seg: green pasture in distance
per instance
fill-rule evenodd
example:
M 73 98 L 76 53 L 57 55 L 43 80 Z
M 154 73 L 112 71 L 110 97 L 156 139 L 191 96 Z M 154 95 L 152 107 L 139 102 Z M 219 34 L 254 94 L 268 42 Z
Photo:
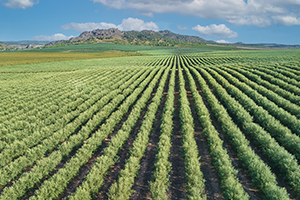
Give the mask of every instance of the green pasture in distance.
M 162 47 L 159 49 L 144 50 L 140 50 L 139 53 L 143 54 L 158 55 L 178 55 L 194 53 L 214 52 L 223 51 L 229 51 L 236 50 L 236 47 L 226 46 L 222 46 L 204 45 L 199 46 L 195 47 Z
M 64 46 L 54 47 L 50 47 L 39 49 L 31 49 L 27 51 L 42 52 L 101 52 L 115 50 L 121 51 L 136 52 L 142 50 L 147 50 L 152 49 L 157 47 L 146 46 L 130 45 L 122 44 L 102 43 L 99 43 L 95 44 L 76 44 Z
M 47 52 L 25 51 L 20 51 L 4 52 L 0 53 L 0 67 L 3 66 L 15 65 L 40 63 L 53 62 L 73 60 L 95 59 L 100 58 L 124 57 L 137 56 L 143 56 L 143 55 L 137 52 L 131 52 L 119 51 L 113 50 L 115 51 L 93 52 Z
M 58 72 L 80 70 L 93 69 L 101 67 L 114 67 L 147 66 L 147 63 L 151 62 L 169 55 L 176 54 L 175 50 L 169 47 L 169 51 L 163 52 L 162 50 L 160 55 L 144 56 L 115 57 L 111 58 L 93 58 L 81 60 L 71 60 L 51 62 L 44 63 L 28 64 L 5 66 L 0 66 L 0 73 L 11 73 L 34 72 L 48 72 L 53 71 Z M 300 50 L 268 50 L 244 51 L 219 51 L 203 52 L 191 51 L 195 48 L 186 48 L 186 54 L 197 57 L 205 58 L 212 65 L 214 59 L 216 63 L 224 58 L 229 58 L 231 63 L 257 63 L 264 62 L 281 63 L 295 61 L 299 61 Z
M 110 67 L 108 68 L 117 67 L 123 67 L 139 66 L 143 67 L 147 63 L 152 60 L 157 58 L 157 56 L 140 56 L 136 57 L 125 57 L 103 58 L 99 58 L 79 60 L 69 60 L 65 61 L 51 62 L 31 64 L 14 65 L 8 66 L 0 66 L 0 73 L 24 73 L 31 72 L 29 73 L 50 72 L 63 72 L 79 70 L 84 70 L 97 69 L 101 67 Z
M 208 58 L 209 61 L 213 59 L 221 59 L 228 56 L 232 63 L 242 63 L 271 62 L 280 63 L 294 60 L 298 61 L 300 50 L 250 50 L 232 51 L 224 50 L 225 48 L 217 46 L 207 46 L 195 48 L 173 47 L 161 47 L 141 46 L 104 43 L 100 44 L 91 44 L 73 45 L 62 47 L 49 48 L 33 51 L 24 51 L 24 53 L 18 51 L 18 57 L 12 53 L 11 55 L 18 60 L 22 59 L 22 56 L 27 56 L 29 59 L 30 54 L 36 57 L 39 50 L 45 57 L 49 54 L 55 54 L 63 56 L 63 60 L 56 60 L 50 57 L 51 62 L 45 59 L 45 63 L 16 63 L 9 66 L 0 66 L 0 73 L 7 72 L 5 73 L 24 72 L 45 72 L 53 71 L 57 72 L 70 71 L 82 69 L 87 69 L 101 67 L 135 66 L 146 66 L 146 64 L 158 58 L 170 55 L 186 54 L 193 55 L 196 57 Z M 111 51 L 109 54 L 113 53 L 112 48 L 119 49 L 117 53 L 124 52 L 129 49 L 132 53 L 138 52 L 141 56 L 136 56 L 132 55 L 128 57 L 100 58 L 91 56 L 93 50 L 99 50 L 97 54 L 106 54 L 109 48 Z M 78 52 L 62 53 L 64 49 L 77 49 Z M 83 48 L 90 49 L 90 52 L 83 53 L 78 50 Z M 43 52 L 43 50 L 53 50 L 53 52 Z M 80 53 L 81 57 L 74 60 L 74 56 L 78 57 Z M 102 48 L 103 52 L 99 52 Z
M 96 44 L 77 44 L 65 46 L 56 47 L 52 47 L 39 49 L 31 49 L 26 51 L 31 52 L 95 52 L 114 51 L 112 50 L 131 52 L 138 52 L 143 54 L 160 55 L 173 54 L 177 54 L 197 52 L 225 51 L 237 49 L 235 48 L 237 47 L 225 46 L 200 45 L 196 47 L 170 47 L 150 46 L 132 45 L 124 44 L 102 43 L 98 43 Z

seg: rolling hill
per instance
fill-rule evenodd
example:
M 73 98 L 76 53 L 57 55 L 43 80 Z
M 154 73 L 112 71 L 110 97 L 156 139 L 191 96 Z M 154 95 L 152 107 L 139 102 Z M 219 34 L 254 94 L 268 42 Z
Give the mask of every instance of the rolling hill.
M 86 31 L 82 33 L 77 37 L 74 37 L 66 41 L 55 41 L 48 44 L 45 46 L 64 45 L 72 44 L 93 43 L 97 43 L 101 42 L 106 43 L 108 42 L 120 44 L 130 44 L 152 46 L 193 46 L 203 44 L 212 44 L 216 43 L 212 41 L 207 41 L 199 37 L 195 36 L 191 36 L 176 34 L 168 30 L 160 31 L 158 32 L 150 30 L 136 31 L 121 31 L 112 27 L 111 29 L 98 29 L 91 31 Z

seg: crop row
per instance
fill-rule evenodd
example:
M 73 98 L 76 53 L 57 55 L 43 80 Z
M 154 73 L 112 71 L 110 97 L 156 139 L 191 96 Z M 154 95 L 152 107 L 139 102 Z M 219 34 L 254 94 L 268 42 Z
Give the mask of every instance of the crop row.
M 26 128 L 26 127 L 18 131 L 14 131 L 10 130 L 10 133 L 5 135 L 0 143 L 0 149 L 2 149 L 6 146 L 14 142 L 16 143 L 16 140 L 22 140 L 26 143 L 27 138 L 37 134 L 41 135 L 39 132 L 45 133 L 43 135 L 44 139 L 47 137 L 47 133 L 50 134 L 60 129 L 71 120 L 76 116 L 70 117 L 72 116 L 66 117 L 66 114 L 71 112 L 75 110 L 79 106 L 90 98 L 94 98 L 95 95 L 100 94 L 103 89 L 108 87 L 111 85 L 111 81 L 115 78 L 113 75 L 110 79 L 106 79 L 107 83 L 102 85 L 101 87 L 90 87 L 76 94 L 73 101 L 71 101 L 63 107 L 44 119 L 39 119 L 40 123 L 33 123 L 34 129 L 30 129 Z M 120 76 L 126 80 L 132 76 L 136 72 L 129 74 L 124 74 Z M 65 98 L 67 96 L 61 95 Z M 65 94 L 68 95 L 70 94 Z
M 84 141 L 84 143 L 74 156 L 71 157 L 70 161 L 65 164 L 58 172 L 42 184 L 40 188 L 35 191 L 35 196 L 30 199 L 43 199 L 58 198 L 63 192 L 67 186 L 70 181 L 77 175 L 81 167 L 89 161 L 95 151 L 101 146 L 104 139 L 106 139 L 127 112 L 130 106 L 135 102 L 139 95 L 144 89 L 155 74 L 156 74 L 157 70 L 152 70 L 149 76 L 145 79 L 145 77 L 139 77 L 139 80 L 144 80 L 133 92 L 134 87 L 129 88 L 125 89 L 126 93 L 130 95 L 126 99 L 119 107 L 114 113 L 113 110 L 114 109 L 108 110 L 103 109 L 104 112 L 111 113 L 106 115 L 107 118 L 105 123 L 102 124 L 99 129 L 90 136 L 91 133 L 96 130 L 89 128 L 82 130 L 85 130 L 82 135 L 79 131 L 79 134 L 74 137 L 78 137 L 75 142 L 73 142 L 73 146 L 76 146 L 80 144 Z M 120 100 L 122 96 L 123 100 L 127 95 L 118 95 Z M 93 124 L 99 124 L 96 117 Z M 72 148 L 65 146 L 67 147 L 62 149 L 70 149 L 69 152 L 71 152 Z M 97 115 L 99 117 L 105 113 Z M 69 144 L 72 144 L 70 141 Z
M 296 158 L 299 158 L 299 137 L 292 134 L 290 130 L 284 127 L 263 109 L 255 104 L 256 103 L 239 90 L 233 86 L 225 79 L 210 70 L 209 71 L 213 74 L 215 79 L 219 81 L 223 87 L 243 105 L 245 109 L 240 106 L 240 109 L 228 109 L 235 117 L 240 125 L 243 127 L 244 133 L 251 135 L 265 156 L 270 162 L 272 167 L 284 175 L 284 177 L 294 190 L 297 195 L 300 196 L 300 167 Z M 232 99 L 230 103 L 226 101 L 225 94 L 219 98 L 227 105 L 233 106 L 233 105 L 240 105 Z M 259 126 L 255 123 L 254 124 L 249 113 L 251 113 L 253 117 L 262 127 Z M 217 87 L 217 83 L 213 85 L 214 89 L 222 88 L 221 86 Z M 263 126 L 266 130 L 266 131 L 262 128 Z M 291 152 L 290 154 L 287 150 Z
M 70 199 L 91 199 L 95 195 L 102 185 L 104 180 L 105 176 L 109 170 L 110 166 L 114 165 L 118 157 L 117 155 L 118 153 L 124 145 L 130 134 L 140 115 L 142 111 L 146 106 L 147 101 L 149 100 L 152 92 L 154 88 L 157 83 L 162 72 L 161 69 L 144 92 L 140 99 L 137 101 L 126 120 L 122 125 L 121 129 L 112 137 L 108 147 L 104 149 L 103 153 L 96 161 L 91 169 L 80 187 L 78 187 L 75 193 L 73 193 Z
M 30 101 L 30 105 L 21 106 L 27 109 L 20 109 L 19 112 L 14 112 L 10 113 L 5 116 L 6 119 L 3 118 L 4 122 L 0 131 L 1 133 L 1 138 L 5 137 L 6 141 L 11 139 L 14 140 L 14 136 L 10 137 L 6 133 L 12 134 L 17 131 L 20 136 L 24 131 L 25 128 L 28 131 L 37 131 L 41 127 L 43 127 L 43 124 L 52 113 L 56 116 L 55 112 L 62 108 L 69 103 L 71 103 L 81 96 L 88 97 L 89 92 L 91 92 L 92 87 L 88 87 L 81 91 L 76 90 L 72 89 L 66 89 L 61 92 L 57 92 L 54 96 L 51 91 L 49 96 L 48 94 L 42 97 L 42 101 L 38 102 L 38 100 Z M 98 80 L 91 80 L 94 82 L 98 83 Z M 74 86 L 68 86 L 68 88 L 72 88 Z M 29 133 L 25 133 L 22 135 L 26 135 Z
M 69 136 L 77 132 L 81 129 L 82 125 L 86 123 L 96 113 L 102 108 L 114 97 L 123 90 L 131 84 L 130 88 L 127 88 L 124 92 L 128 93 L 132 89 L 140 82 L 146 77 L 149 72 L 144 73 L 134 84 L 132 84 L 135 79 L 140 75 L 139 73 L 132 77 L 128 81 L 124 80 L 120 80 L 117 84 L 115 84 L 116 89 L 112 91 L 108 88 L 107 90 L 103 90 L 103 92 L 98 94 L 103 96 L 99 101 L 99 98 L 92 98 L 90 99 L 75 110 L 75 113 L 70 113 L 70 115 L 74 114 L 82 109 L 86 110 L 79 114 L 78 117 L 68 124 L 62 129 L 52 134 L 52 136 L 44 140 L 38 145 L 33 148 L 27 150 L 24 155 L 16 159 L 12 162 L 1 169 L 1 180 L 0 184 L 3 186 L 11 180 L 21 172 L 26 167 L 30 166 L 37 160 L 42 158 L 46 152 L 50 152 L 58 146 L 61 142 L 62 144 L 59 148 L 63 151 L 69 150 L 68 145 L 72 144 L 72 138 L 76 139 L 80 134 L 75 135 L 68 139 L 68 143 L 64 142 Z M 104 108 L 101 114 L 107 112 Z M 64 156 L 68 156 L 67 152 Z M 107 106 L 108 108 L 112 106 L 111 105 Z M 85 131 L 83 128 L 81 132 Z M 84 128 L 88 130 L 88 127 Z M 114 103 L 112 100 L 112 105 Z
M 237 155 L 242 166 L 246 172 L 252 180 L 252 184 L 259 190 L 264 198 L 269 199 L 289 199 L 287 192 L 284 188 L 280 188 L 276 180 L 276 176 L 272 172 L 269 166 L 265 164 L 263 160 L 254 152 L 250 146 L 248 141 L 245 136 L 242 132 L 236 125 L 231 118 L 226 110 L 223 105 L 219 104 L 218 100 L 212 93 L 206 82 L 195 68 L 190 68 L 190 69 L 196 78 L 203 93 L 203 94 L 207 100 L 213 114 L 219 123 L 228 141 L 236 151 Z M 202 73 L 200 74 L 206 75 L 207 81 L 211 83 L 216 81 L 210 76 L 202 69 L 198 70 Z M 215 89 L 221 94 L 227 92 L 221 87 L 216 85 Z M 237 107 L 232 105 L 228 111 L 237 111 Z M 228 95 L 223 97 L 224 101 L 230 98 Z M 251 116 L 247 115 L 248 118 L 252 119 Z M 244 113 L 240 113 L 242 118 Z
M 195 104 L 195 108 L 197 113 L 198 118 L 203 128 L 203 133 L 208 143 L 210 155 L 211 155 L 214 161 L 213 163 L 218 173 L 219 181 L 220 181 L 220 185 L 223 191 L 223 195 L 225 199 L 249 199 L 249 195 L 245 192 L 241 184 L 236 176 L 238 171 L 234 169 L 229 156 L 227 150 L 223 148 L 223 142 L 219 136 L 218 132 L 212 124 L 209 112 L 203 101 L 201 96 L 198 91 L 195 81 L 188 68 L 184 65 L 184 70 L 187 76 L 188 80 Z
M 264 66 L 254 66 L 250 69 L 254 69 L 272 76 L 281 80 L 287 83 L 291 84 L 295 86 L 300 87 L 300 82 L 299 84 L 300 78 L 299 76 L 295 76 L 295 74 L 290 73 L 284 70 L 274 70 L 275 67 L 271 66 L 272 67 Z
M 187 93 L 185 87 L 185 82 L 182 71 L 181 67 L 178 68 L 179 86 L 179 100 L 180 104 L 179 113 L 181 124 L 181 131 L 182 139 L 183 143 L 185 172 L 186 176 L 186 188 L 188 192 L 188 199 L 206 199 L 204 188 L 205 188 L 204 182 L 203 175 L 200 169 L 200 166 L 198 148 L 194 135 L 194 122 L 190 107 L 189 102 L 187 98 Z M 180 60 L 181 62 L 181 57 L 179 57 Z
M 262 79 L 267 81 L 271 83 L 272 84 L 276 85 L 285 90 L 298 96 L 300 95 L 300 91 L 299 87 L 296 86 L 291 84 L 280 78 L 276 78 L 276 77 L 260 71 L 255 69 L 247 69 L 248 71 L 261 77 Z
M 275 103 L 279 106 L 287 111 L 293 115 L 295 115 L 299 120 L 300 118 L 300 106 L 297 105 L 282 97 L 276 93 L 260 85 L 255 82 L 250 80 L 246 77 L 240 73 L 232 69 L 226 67 L 222 67 L 220 68 L 229 73 L 233 76 L 239 79 L 239 81 L 241 81 L 245 83 L 249 86 Z
M 153 179 L 150 184 L 151 197 L 155 200 L 163 199 L 168 200 L 167 193 L 170 183 L 169 179 L 170 175 L 171 168 L 171 164 L 169 160 L 170 155 L 171 143 L 171 139 L 173 128 L 174 104 L 174 93 L 175 81 L 176 65 L 174 64 L 172 68 L 172 71 L 170 76 L 168 88 L 168 92 L 162 116 L 161 124 L 160 129 L 160 135 L 158 145 L 158 151 L 156 155 L 155 170 L 154 169 Z
M 114 200 L 118 199 L 121 200 L 125 199 L 129 199 L 133 191 L 131 189 L 134 183 L 135 178 L 140 168 L 140 162 L 146 150 L 149 139 L 150 132 L 151 132 L 155 117 L 155 115 L 161 102 L 163 92 L 165 83 L 167 79 L 170 69 L 170 67 L 165 70 L 165 68 L 161 68 L 161 74 L 164 70 L 164 73 L 159 83 L 156 93 L 147 109 L 147 110 L 140 128 L 131 148 L 129 153 L 130 155 L 126 162 L 124 168 L 120 171 L 117 182 L 112 185 L 109 190 L 109 198 Z M 149 92 L 148 90 L 147 92 L 149 96 L 151 92 L 151 88 Z
M 267 96 L 272 100 L 270 100 L 257 92 L 260 88 L 256 83 L 252 82 L 253 87 L 259 89 L 256 91 L 246 84 L 241 82 L 236 78 L 225 72 L 217 68 L 213 68 L 219 73 L 223 75 L 229 82 L 238 88 L 251 98 L 259 106 L 261 106 L 278 120 L 272 119 L 274 118 L 268 120 L 262 117 L 266 114 L 263 114 L 261 117 L 257 116 L 257 121 L 263 122 L 269 126 L 276 126 L 276 128 L 271 129 L 266 126 L 263 127 L 270 131 L 276 133 L 283 133 L 288 132 L 288 134 L 292 134 L 291 131 L 296 134 L 300 136 L 300 120 L 295 116 L 286 111 L 282 108 L 275 104 L 274 102 L 280 102 L 281 98 L 277 94 L 273 92 L 263 88 L 261 89 L 264 93 Z M 292 106 L 290 102 L 285 101 L 285 107 Z M 292 131 L 286 130 L 280 123 L 288 127 Z M 298 111 L 299 107 L 295 107 L 294 113 Z M 261 109 L 262 108 L 253 107 L 253 110 Z M 249 102 L 248 97 L 245 101 Z M 252 105 L 256 105 L 253 102 Z M 293 140 L 297 141 L 297 139 L 293 139 Z M 244 107 L 248 108 L 247 106 Z
M 19 83 L 14 83 L 18 86 L 23 87 L 22 90 L 14 85 L 9 91 L 9 95 L 6 95 L 7 99 L 1 101 L 1 109 L 0 115 L 6 115 L 14 112 L 23 110 L 28 111 L 32 108 L 33 103 L 39 103 L 42 101 L 46 101 L 50 98 L 62 92 L 67 89 L 72 89 L 73 84 L 69 84 L 72 79 L 74 79 L 82 84 L 86 83 L 91 78 L 95 77 L 95 75 L 78 73 L 78 75 L 74 74 L 70 77 L 66 75 L 48 79 L 45 80 L 44 75 L 36 75 L 36 77 L 32 83 L 28 83 L 24 84 L 23 82 Z M 37 82 L 37 77 L 44 81 L 42 82 Z M 9 109 L 5 106 L 5 105 L 9 105 Z M 24 79 L 26 77 L 19 77 Z
M 27 136 L 23 140 L 19 141 L 18 140 L 11 144 L 7 146 L 6 147 L 0 154 L 1 161 L 0 162 L 0 166 L 4 166 L 14 158 L 20 155 L 21 155 L 27 150 L 32 147 L 33 147 L 38 144 L 43 140 L 47 138 L 52 135 L 55 131 L 61 130 L 56 128 L 60 126 L 62 130 L 65 127 L 61 127 L 61 125 L 66 124 L 77 117 L 78 115 L 84 111 L 89 107 L 94 104 L 95 100 L 99 99 L 105 95 L 110 95 L 110 99 L 114 96 L 110 94 L 108 94 L 111 90 L 106 89 L 90 97 L 89 99 L 92 104 L 88 104 L 84 106 L 79 106 L 79 105 L 83 105 L 81 100 L 80 98 L 78 102 L 75 102 L 76 109 L 77 105 L 78 107 L 75 111 L 69 112 L 66 116 L 65 113 L 61 113 L 61 119 L 64 121 L 58 120 L 57 120 L 55 124 L 50 127 L 46 128 L 45 128 L 41 131 L 37 131 L 32 134 Z M 127 80 L 127 79 L 124 78 L 120 83 L 109 89 L 113 89 L 117 88 Z M 128 77 L 132 77 L 132 73 L 128 75 L 131 75 L 131 76 Z M 109 99 L 105 100 L 108 101 Z
M 299 107 L 300 105 L 300 96 L 298 96 L 284 89 L 283 89 L 278 86 L 260 78 L 261 77 L 243 69 L 238 68 L 234 68 L 230 67 L 231 68 L 242 74 L 251 80 L 257 83 L 258 84 L 263 86 L 270 90 L 271 90 L 281 96 L 295 104 L 297 104 Z
M 128 87 L 126 83 L 120 87 L 124 89 L 124 90 L 122 95 L 116 95 L 120 92 L 117 91 L 123 89 L 116 89 L 117 93 L 113 92 L 116 96 L 109 104 L 105 105 L 101 111 L 94 115 L 92 119 L 88 121 L 86 125 L 82 127 L 78 133 L 70 137 L 67 142 L 62 143 L 58 149 L 58 150 L 53 152 L 49 157 L 53 154 L 61 154 L 62 158 L 68 156 L 70 152 L 76 148 L 80 147 L 83 141 L 85 141 L 95 129 L 97 129 L 99 123 L 101 123 L 105 118 L 109 116 L 114 109 L 126 96 L 132 92 L 136 86 L 138 84 L 146 77 L 148 73 L 144 73 L 141 77 L 137 74 L 131 78 L 132 80 L 128 82 L 129 84 L 138 77 L 139 77 L 136 81 Z M 80 156 L 73 158 L 62 168 L 53 176 L 50 179 L 43 183 L 41 189 L 43 194 L 43 188 L 47 188 L 47 184 L 53 184 L 53 179 L 57 178 L 61 174 L 65 173 L 70 167 L 76 169 L 76 165 L 73 163 L 82 164 L 79 161 Z M 99 131 L 94 133 L 92 139 L 91 138 L 87 141 L 84 144 L 78 151 L 76 155 L 80 155 L 83 153 L 90 153 L 94 151 L 87 151 L 87 147 L 92 148 L 96 144 L 92 142 L 95 142 L 99 140 L 95 140 L 96 135 L 100 138 L 104 136 L 99 137 Z M 54 190 L 52 196 L 54 196 L 59 192 L 59 188 L 51 188 Z M 146 80 L 151 79 L 151 75 L 142 83 L 147 84 Z M 28 181 L 32 185 L 35 183 L 30 179 L 25 181 Z M 70 178 L 73 173 L 77 174 L 75 170 L 74 172 L 70 173 L 68 177 Z M 61 181 L 67 181 L 63 175 L 63 179 L 58 179 Z M 81 162 L 86 162 L 86 156 L 85 159 Z M 64 186 L 59 185 L 60 189 Z M 113 119 L 114 120 L 116 119 L 116 115 Z M 56 179 L 57 183 L 60 182 Z M 111 126 L 115 126 L 112 123 Z M 107 128 L 111 128 L 109 125 Z M 56 165 L 60 163 L 58 162 Z M 105 127 L 104 125 L 101 126 Z

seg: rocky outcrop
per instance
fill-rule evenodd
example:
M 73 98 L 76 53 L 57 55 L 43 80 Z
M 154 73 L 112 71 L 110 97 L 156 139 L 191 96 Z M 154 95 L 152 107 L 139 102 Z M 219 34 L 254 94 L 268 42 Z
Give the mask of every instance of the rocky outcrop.
M 78 37 L 73 38 L 69 39 L 72 41 L 76 41 L 87 40 L 91 38 L 100 39 L 122 39 L 122 36 L 125 34 L 119 30 L 115 28 L 111 28 L 109 29 L 98 29 L 91 31 L 86 31 L 81 33 Z
M 111 29 L 98 29 L 91 31 L 86 31 L 80 34 L 79 38 L 97 37 L 120 37 L 125 34 L 124 33 L 120 31 L 119 30 L 114 28 L 109 28 Z
M 130 43 L 135 42 L 146 42 L 144 41 L 151 42 L 167 42 L 178 43 L 182 42 L 203 43 L 207 43 L 207 41 L 199 37 L 195 36 L 189 36 L 172 33 L 172 32 L 167 30 L 158 32 L 150 30 L 136 31 L 121 31 L 115 28 L 111 28 L 109 29 L 98 29 L 91 31 L 86 31 L 82 33 L 77 37 L 73 38 L 70 39 L 70 42 L 74 42 L 90 40 L 108 40 L 106 39 L 113 40 L 117 39 L 125 41 Z

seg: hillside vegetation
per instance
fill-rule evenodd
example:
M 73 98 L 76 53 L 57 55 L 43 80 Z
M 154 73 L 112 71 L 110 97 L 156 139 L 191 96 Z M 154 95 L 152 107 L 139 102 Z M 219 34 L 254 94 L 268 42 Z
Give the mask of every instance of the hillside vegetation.
M 167 30 L 163 31 L 157 31 L 159 32 L 149 30 L 137 31 L 121 31 L 112 27 L 111 29 L 98 29 L 91 31 L 86 31 L 82 33 L 77 37 L 72 38 L 66 41 L 59 41 L 51 42 L 45 46 L 64 45 L 70 44 L 93 43 L 97 43 L 102 42 L 107 43 L 107 42 L 119 44 L 130 44 L 148 46 L 177 46 L 194 47 L 199 45 L 208 44 L 217 44 L 211 41 L 207 41 L 199 37 L 195 36 L 189 36 L 177 34 L 171 32 Z

